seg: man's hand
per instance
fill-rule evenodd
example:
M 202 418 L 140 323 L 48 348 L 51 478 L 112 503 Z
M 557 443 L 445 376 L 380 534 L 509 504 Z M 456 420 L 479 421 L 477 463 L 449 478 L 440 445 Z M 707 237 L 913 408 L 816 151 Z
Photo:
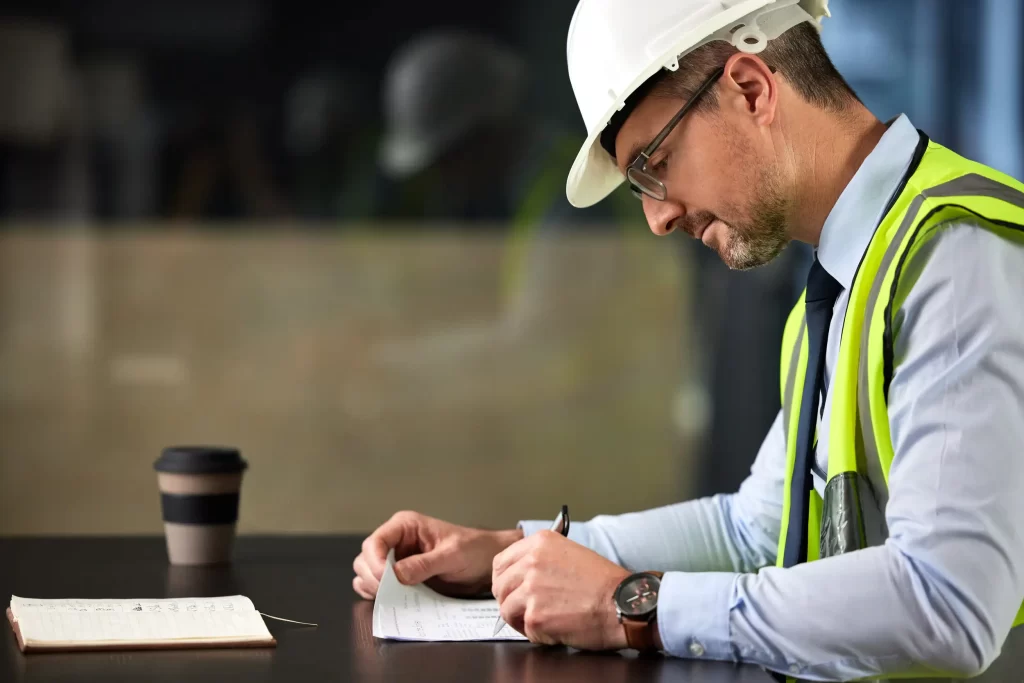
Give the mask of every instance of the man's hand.
M 425 582 L 433 589 L 452 596 L 471 596 L 486 592 L 490 586 L 492 562 L 495 555 L 523 537 L 522 530 L 487 531 L 458 526 L 413 512 L 399 512 L 364 540 L 361 554 L 355 558 L 353 588 L 363 598 L 372 600 L 376 594 L 385 569 L 387 553 L 393 548 L 396 552 L 395 575 L 402 584 L 411 585 Z
M 582 546 L 554 532 L 542 531 L 516 543 L 494 558 L 493 567 L 492 590 L 501 607 L 501 615 L 512 628 L 527 636 L 531 642 L 553 645 L 562 644 L 582 650 L 617 650 L 627 647 L 623 626 L 619 624 L 612 599 L 616 587 L 630 572 Z

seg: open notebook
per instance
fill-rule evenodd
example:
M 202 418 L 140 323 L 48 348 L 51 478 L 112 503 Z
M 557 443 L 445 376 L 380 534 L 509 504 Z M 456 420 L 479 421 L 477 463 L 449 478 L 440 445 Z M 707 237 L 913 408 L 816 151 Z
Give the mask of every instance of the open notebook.
M 30 599 L 13 596 L 7 613 L 22 652 L 72 650 L 113 650 L 236 647 L 273 647 L 277 644 L 252 602 L 244 596 L 187 599 L 129 600 Z

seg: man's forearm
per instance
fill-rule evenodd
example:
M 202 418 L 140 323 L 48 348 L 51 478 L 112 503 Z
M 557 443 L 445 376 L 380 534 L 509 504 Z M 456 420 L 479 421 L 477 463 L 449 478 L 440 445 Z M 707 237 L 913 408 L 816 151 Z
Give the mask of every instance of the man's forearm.
M 591 549 L 612 561 L 632 570 L 689 571 L 752 571 L 773 561 L 776 537 L 736 517 L 734 496 L 717 496 L 636 513 L 614 516 L 599 516 L 590 521 L 571 524 L 569 538 Z M 522 522 L 523 529 L 527 535 L 548 527 L 549 521 Z

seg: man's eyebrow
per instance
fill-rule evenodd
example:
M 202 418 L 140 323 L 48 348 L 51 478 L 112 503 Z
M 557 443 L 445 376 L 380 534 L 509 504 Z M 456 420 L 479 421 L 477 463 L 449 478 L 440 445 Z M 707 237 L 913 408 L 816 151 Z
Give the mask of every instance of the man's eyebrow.
M 638 157 L 649 144 L 649 143 L 637 143 L 632 146 L 626 159 L 624 166 L 627 167 Z

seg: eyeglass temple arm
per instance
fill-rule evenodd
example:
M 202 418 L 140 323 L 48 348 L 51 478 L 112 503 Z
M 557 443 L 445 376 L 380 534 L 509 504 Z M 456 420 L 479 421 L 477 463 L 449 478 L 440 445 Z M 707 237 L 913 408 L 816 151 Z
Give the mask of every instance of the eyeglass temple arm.
M 725 67 L 720 67 L 702 84 L 689 100 L 676 114 L 641 154 L 646 160 L 657 149 L 664 140 L 672 131 L 681 119 L 695 104 L 705 92 L 711 88 L 724 75 Z

